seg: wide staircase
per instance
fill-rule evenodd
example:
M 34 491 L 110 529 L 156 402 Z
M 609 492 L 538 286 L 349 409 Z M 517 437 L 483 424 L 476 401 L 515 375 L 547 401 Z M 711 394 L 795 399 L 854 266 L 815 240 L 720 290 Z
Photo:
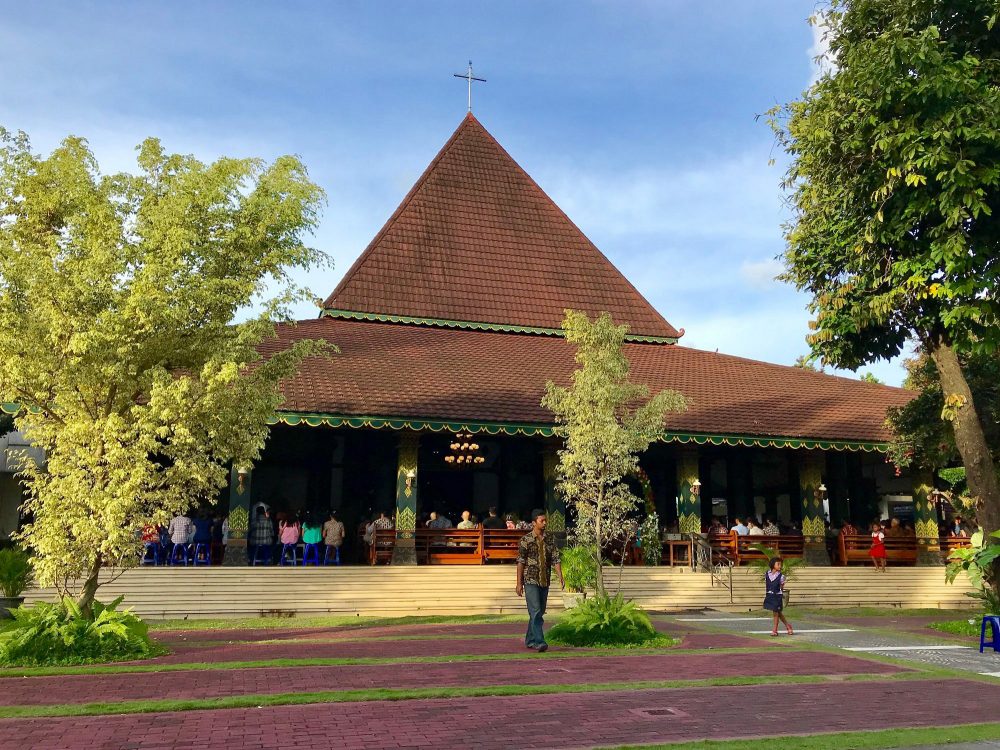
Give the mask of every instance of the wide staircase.
M 255 568 L 231 567 L 189 568 L 142 568 L 130 570 L 102 587 L 97 595 L 103 602 L 125 594 L 126 604 L 146 618 L 188 618 L 324 614 L 392 616 L 422 615 L 501 614 L 525 612 L 523 600 L 514 593 L 515 569 L 511 564 L 480 566 L 398 566 L 319 568 Z M 880 574 L 870 568 L 806 567 L 798 568 L 788 585 L 791 606 L 843 606 L 961 608 L 973 603 L 964 593 L 969 590 L 967 583 L 946 584 L 942 567 L 899 567 Z M 609 568 L 605 572 L 608 589 L 617 590 L 620 575 L 623 594 L 651 611 L 711 608 L 738 611 L 761 607 L 764 587 L 759 574 L 747 568 L 722 569 L 721 573 L 696 572 L 686 568 L 628 566 L 623 569 Z M 26 592 L 27 602 L 53 598 L 54 592 L 36 589 Z M 562 609 L 562 601 L 557 590 L 551 591 L 549 610 Z

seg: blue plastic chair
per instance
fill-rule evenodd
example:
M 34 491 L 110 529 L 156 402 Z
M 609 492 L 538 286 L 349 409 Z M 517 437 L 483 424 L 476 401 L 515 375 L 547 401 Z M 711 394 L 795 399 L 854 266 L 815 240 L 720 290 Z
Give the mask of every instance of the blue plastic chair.
M 320 566 L 320 560 L 319 543 L 306 543 L 304 546 L 303 558 L 302 567 L 309 565 L 310 558 L 315 566 Z
M 178 565 L 178 551 L 185 566 L 189 565 L 189 554 L 188 545 L 181 543 L 174 543 L 169 560 L 170 565 Z
M 980 647 L 980 653 L 982 653 L 986 647 L 992 647 L 995 652 L 1000 652 L 1000 616 L 992 615 L 986 615 L 982 617 Z M 986 633 L 988 623 L 992 629 L 992 640 L 986 641 Z
M 341 564 L 340 559 L 340 547 L 336 547 L 328 544 L 325 551 L 323 564 L 326 565 L 334 564 L 339 566 Z M 334 553 L 332 561 L 331 559 L 331 549 Z
M 254 552 L 254 556 L 251 565 L 255 566 L 259 564 L 267 566 L 271 565 L 272 561 L 272 556 L 271 551 L 272 547 L 269 543 L 268 545 L 257 545 Z
M 291 564 L 293 567 L 298 565 L 297 549 L 298 545 L 291 543 L 287 543 L 282 546 L 280 561 L 280 566 L 286 566 L 290 563 L 287 562 L 287 554 L 290 550 L 292 559 Z
M 158 542 L 144 542 L 144 553 L 140 563 L 142 565 L 151 565 L 158 566 L 160 563 L 160 547 Z
M 199 542 L 194 545 L 193 562 L 194 566 L 203 565 L 211 565 L 211 544 L 206 542 Z

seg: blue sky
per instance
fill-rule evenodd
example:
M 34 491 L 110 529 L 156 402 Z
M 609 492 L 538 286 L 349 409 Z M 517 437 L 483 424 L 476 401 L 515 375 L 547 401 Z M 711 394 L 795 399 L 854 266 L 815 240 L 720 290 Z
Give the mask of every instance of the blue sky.
M 685 345 L 787 364 L 806 351 L 806 298 L 773 279 L 782 247 L 782 160 L 768 128 L 754 115 L 799 95 L 815 73 L 813 31 L 806 22 L 816 0 L 718 2 L 633 0 L 469 2 L 372 0 L 353 2 L 3 2 L 0 34 L 0 125 L 29 132 L 37 151 L 47 151 L 68 133 L 86 136 L 107 171 L 131 168 L 136 144 L 154 134 L 170 149 L 202 157 L 299 154 L 330 199 L 314 244 L 335 258 L 334 269 L 310 274 L 308 284 L 320 295 L 328 294 L 463 117 L 466 101 L 465 83 L 452 77 L 472 59 L 477 74 L 489 80 L 474 91 L 475 115 L 674 326 L 686 328 Z M 903 379 L 899 363 L 881 363 L 867 368 L 892 385 Z

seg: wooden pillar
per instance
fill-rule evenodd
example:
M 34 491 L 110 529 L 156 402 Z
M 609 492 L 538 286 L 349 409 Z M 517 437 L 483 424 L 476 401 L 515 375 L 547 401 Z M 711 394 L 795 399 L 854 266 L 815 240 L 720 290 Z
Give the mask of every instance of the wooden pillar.
M 917 565 L 928 566 L 939 566 L 943 564 L 940 551 L 938 519 L 933 494 L 933 478 L 930 472 L 923 470 L 917 470 L 913 477 L 913 488 L 912 492 L 915 526 L 917 541 Z
M 830 566 L 830 560 L 826 545 L 823 509 L 823 475 L 825 468 L 825 454 L 817 450 L 802 450 L 799 456 L 798 469 L 802 519 L 802 532 L 804 539 L 804 559 L 807 564 Z
M 418 475 L 419 435 L 415 433 L 402 433 L 399 442 L 396 481 L 396 515 L 395 520 L 396 538 L 392 559 L 393 565 L 413 565 L 417 564 L 415 546 L 415 532 L 418 507 Z
M 238 469 L 234 466 L 230 470 L 229 491 L 229 511 L 228 516 L 229 536 L 222 565 L 229 566 L 247 565 L 247 537 L 250 519 L 249 514 L 249 505 L 251 497 L 252 470 L 248 467 Z
M 699 458 L 697 448 L 689 448 L 685 447 L 678 450 L 676 462 L 676 472 L 679 528 L 681 533 L 701 533 L 702 517 L 701 492 L 701 485 L 699 475 Z
M 558 454 L 558 446 L 551 444 L 546 444 L 543 449 L 543 470 L 544 506 L 548 517 L 547 530 L 557 535 L 557 538 L 564 538 L 566 530 L 566 507 L 564 498 L 557 488 L 558 477 L 557 472 L 559 459 Z

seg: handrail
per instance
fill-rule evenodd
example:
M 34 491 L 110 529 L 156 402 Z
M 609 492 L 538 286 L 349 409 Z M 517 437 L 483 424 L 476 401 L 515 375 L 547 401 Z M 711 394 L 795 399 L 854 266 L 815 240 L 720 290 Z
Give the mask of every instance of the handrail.
M 710 543 L 701 534 L 689 533 L 696 553 L 697 568 L 710 574 L 712 587 L 718 584 L 729 591 L 730 604 L 734 602 L 733 591 L 732 570 L 735 563 L 724 553 L 714 551 Z M 718 564 L 714 561 L 718 559 Z

